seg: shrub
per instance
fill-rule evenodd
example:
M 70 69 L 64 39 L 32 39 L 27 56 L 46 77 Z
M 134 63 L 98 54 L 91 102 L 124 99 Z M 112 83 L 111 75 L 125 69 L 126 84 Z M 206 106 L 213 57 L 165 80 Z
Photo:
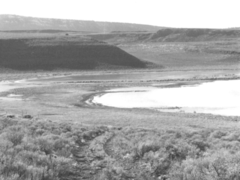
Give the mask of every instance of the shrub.
M 15 146 L 22 143 L 22 141 L 24 137 L 24 133 L 21 126 L 12 126 L 14 127 L 7 128 L 5 131 L 5 133 L 6 139 L 13 143 L 14 147 Z

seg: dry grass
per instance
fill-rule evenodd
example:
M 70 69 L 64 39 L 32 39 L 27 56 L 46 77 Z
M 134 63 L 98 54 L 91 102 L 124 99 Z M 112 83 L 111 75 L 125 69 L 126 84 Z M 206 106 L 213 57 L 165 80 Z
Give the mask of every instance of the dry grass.
M 200 69 L 217 68 L 231 68 L 235 66 L 239 67 L 240 60 L 239 51 L 240 45 L 238 41 L 226 42 L 180 42 L 164 43 L 165 42 L 146 43 L 122 44 L 119 47 L 140 59 L 154 63 L 164 67 L 164 68 L 191 69 L 202 68 Z

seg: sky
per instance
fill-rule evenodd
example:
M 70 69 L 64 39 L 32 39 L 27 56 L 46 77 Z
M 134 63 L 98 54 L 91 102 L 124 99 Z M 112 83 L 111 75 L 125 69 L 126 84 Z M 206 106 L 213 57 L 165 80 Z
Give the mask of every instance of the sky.
M 154 25 L 167 27 L 190 28 L 221 28 L 240 27 L 240 0 L 0 0 L 0 14 L 11 14 L 35 17 L 69 19 L 88 20 L 114 22 L 122 22 Z

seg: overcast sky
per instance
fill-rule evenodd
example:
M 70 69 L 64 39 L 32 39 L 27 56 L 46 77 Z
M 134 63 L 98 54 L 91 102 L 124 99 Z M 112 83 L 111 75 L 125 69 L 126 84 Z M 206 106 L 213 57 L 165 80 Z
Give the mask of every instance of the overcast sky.
M 88 20 L 100 21 L 123 22 L 145 24 L 169 27 L 179 27 L 202 28 L 219 28 L 240 27 L 240 0 L 0 0 L 0 14 L 12 14 L 36 17 L 53 18 Z

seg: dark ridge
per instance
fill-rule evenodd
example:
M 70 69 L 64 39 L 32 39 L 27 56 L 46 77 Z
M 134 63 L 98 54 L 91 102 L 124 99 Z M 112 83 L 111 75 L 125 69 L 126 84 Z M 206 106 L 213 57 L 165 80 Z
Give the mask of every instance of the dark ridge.
M 0 40 L 0 66 L 4 68 L 8 68 L 18 70 L 43 70 L 66 69 L 70 69 L 91 70 L 96 68 L 100 65 L 104 64 L 107 68 L 113 66 L 118 66 L 132 68 L 143 68 L 147 65 L 135 57 L 129 54 L 117 47 L 98 41 L 87 38 L 79 37 L 59 37 L 57 38 L 46 38 L 24 39 L 4 39 Z

